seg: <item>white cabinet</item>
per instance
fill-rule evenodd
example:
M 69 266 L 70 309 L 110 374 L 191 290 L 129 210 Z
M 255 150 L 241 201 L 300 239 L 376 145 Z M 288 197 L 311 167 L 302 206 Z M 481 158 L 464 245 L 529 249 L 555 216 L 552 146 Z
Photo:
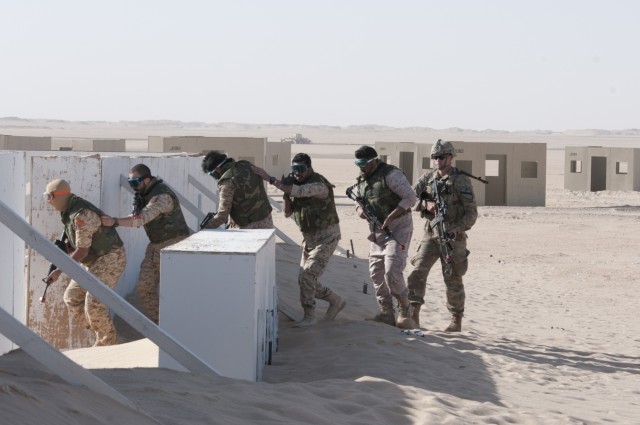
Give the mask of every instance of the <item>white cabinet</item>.
M 184 240 L 161 251 L 160 308 L 159 326 L 225 377 L 256 381 L 261 379 L 263 366 L 270 363 L 272 353 L 277 349 L 277 295 L 275 283 L 275 230 L 205 230 L 196 233 Z M 165 353 L 160 351 L 159 366 L 179 370 L 186 370 Z

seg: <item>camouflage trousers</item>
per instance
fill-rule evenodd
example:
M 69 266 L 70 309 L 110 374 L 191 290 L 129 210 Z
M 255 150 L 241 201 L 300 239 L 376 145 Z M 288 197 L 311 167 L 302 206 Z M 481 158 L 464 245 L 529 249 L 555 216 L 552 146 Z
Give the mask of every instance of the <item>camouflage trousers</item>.
M 157 324 L 159 323 L 159 294 L 160 272 L 160 253 L 161 249 L 178 242 L 188 237 L 183 235 L 160 243 L 149 243 L 146 249 L 144 258 L 141 264 L 137 283 L 135 289 L 136 293 L 140 300 L 148 317 Z
M 71 280 L 64 293 L 63 299 L 73 319 L 77 323 L 82 324 L 95 333 L 95 341 L 94 346 L 112 345 L 117 343 L 117 334 L 107 307 L 99 301 L 75 281 Z M 114 290 L 116 285 L 126 266 L 126 256 L 124 247 L 120 247 L 97 259 L 87 267 L 87 270 L 109 287 Z
M 392 222 L 390 228 L 395 238 L 402 243 L 404 247 L 394 239 L 386 238 L 385 233 L 377 230 L 375 234 L 376 240 L 370 244 L 369 259 L 369 272 L 374 285 L 376 297 L 379 305 L 393 305 L 392 300 L 406 297 L 408 292 L 403 273 L 406 266 L 409 246 L 413 231 L 413 224 L 411 214 L 405 214 Z
M 336 248 L 341 237 L 339 225 L 335 224 L 317 232 L 304 234 L 304 240 L 302 246 L 302 254 L 298 280 L 300 291 L 300 302 L 303 307 L 315 307 L 315 299 L 325 299 L 331 295 L 332 291 L 318 282 L 318 278 L 322 275 L 326 267 Z
M 466 232 L 461 232 L 457 234 L 456 240 L 452 242 L 453 251 L 452 256 L 452 272 L 450 276 L 445 275 L 445 264 L 441 257 L 440 245 L 438 239 L 425 232 L 417 253 L 410 261 L 414 268 L 408 278 L 409 298 L 412 304 L 423 304 L 426 288 L 428 274 L 435 263 L 440 260 L 446 287 L 447 305 L 448 310 L 453 314 L 462 316 L 465 308 L 465 293 L 462 276 L 466 273 L 468 266 L 466 243 Z

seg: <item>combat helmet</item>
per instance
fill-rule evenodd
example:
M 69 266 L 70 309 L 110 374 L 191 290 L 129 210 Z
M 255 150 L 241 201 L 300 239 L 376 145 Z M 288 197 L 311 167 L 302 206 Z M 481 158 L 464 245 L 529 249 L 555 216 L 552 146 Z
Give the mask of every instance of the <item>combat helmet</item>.
M 455 150 L 451 142 L 443 142 L 440 138 L 433 146 L 431 152 L 431 157 L 451 154 L 454 158 L 456 155 Z

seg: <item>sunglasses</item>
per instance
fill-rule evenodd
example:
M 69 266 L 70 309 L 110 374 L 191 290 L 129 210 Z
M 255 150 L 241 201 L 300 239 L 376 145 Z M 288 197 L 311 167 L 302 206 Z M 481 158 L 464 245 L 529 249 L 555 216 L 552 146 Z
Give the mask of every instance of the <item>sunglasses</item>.
M 436 156 L 431 156 L 431 159 L 434 160 L 444 160 L 449 155 L 440 155 Z
M 215 169 L 210 171 L 207 174 L 210 176 L 215 178 Z
M 377 158 L 372 158 L 370 159 L 357 159 L 354 161 L 355 165 L 359 167 L 363 167 L 367 165 Z
M 144 175 L 146 176 L 142 176 L 133 178 L 128 178 L 127 180 L 131 188 L 135 188 L 139 187 L 143 180 L 151 176 L 147 175 Z
M 55 197 L 55 196 L 71 194 L 69 190 L 58 190 L 60 191 L 48 192 L 43 193 L 43 196 L 49 201 L 53 200 Z
M 306 172 L 308 168 L 306 164 L 292 164 L 291 167 L 292 173 L 295 174 L 299 175 L 304 173 Z

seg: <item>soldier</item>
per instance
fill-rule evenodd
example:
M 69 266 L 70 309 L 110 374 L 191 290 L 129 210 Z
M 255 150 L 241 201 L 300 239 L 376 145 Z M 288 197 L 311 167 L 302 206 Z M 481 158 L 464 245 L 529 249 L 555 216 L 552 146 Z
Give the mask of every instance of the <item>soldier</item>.
M 203 159 L 202 164 L 202 170 L 217 180 L 219 193 L 219 210 L 204 228 L 217 228 L 221 225 L 226 223 L 231 216 L 229 227 L 244 229 L 270 229 L 274 227 L 271 214 L 271 208 L 262 179 L 251 170 L 251 163 L 244 160 L 236 161 L 221 152 L 215 151 L 209 151 Z
M 415 193 L 420 195 L 421 201 L 416 209 L 426 218 L 425 231 L 417 253 L 411 260 L 414 269 L 408 277 L 409 297 L 413 307 L 413 320 L 419 325 L 419 312 L 424 299 L 427 277 L 431 268 L 439 258 L 441 262 L 447 297 L 447 307 L 453 318 L 445 332 L 460 332 L 465 303 L 465 292 L 462 278 L 468 267 L 467 257 L 469 252 L 466 248 L 467 231 L 473 226 L 477 218 L 477 207 L 470 179 L 451 164 L 456 154 L 451 143 L 438 141 L 431 150 L 431 158 L 435 163 L 435 169 L 426 172 L 415 185 Z M 446 241 L 441 241 L 431 221 L 435 218 L 436 206 L 433 200 L 434 190 L 434 182 L 443 202 L 447 203 L 448 211 L 445 218 L 445 227 L 451 241 L 452 252 L 448 261 L 442 256 L 441 245 Z
M 407 178 L 401 170 L 378 159 L 376 150 L 369 146 L 363 146 L 355 151 L 355 163 L 360 169 L 361 173 L 355 186 L 366 204 L 370 206 L 381 225 L 373 231 L 369 255 L 369 270 L 375 289 L 379 310 L 373 320 L 407 329 L 416 327 L 411 318 L 407 287 L 403 275 L 408 253 L 408 249 L 413 231 L 411 208 L 416 202 L 417 198 Z M 398 314 L 397 323 L 392 298 L 396 298 L 398 305 Z M 362 218 L 367 218 L 358 205 L 357 210 Z M 393 232 L 393 238 L 389 237 L 387 231 Z
M 68 182 L 61 179 L 50 181 L 44 194 L 50 206 L 61 213 L 61 218 L 71 251 L 70 257 L 79 262 L 91 273 L 113 290 L 126 266 L 126 256 L 122 240 L 114 229 L 102 225 L 100 218 L 102 211 L 89 202 L 72 193 Z M 117 344 L 117 333 L 106 306 L 100 302 L 75 281 L 71 280 L 64 293 L 64 301 L 75 323 L 84 323 L 86 327 L 95 333 L 95 346 L 101 346 Z M 55 268 L 47 278 L 47 283 L 54 283 L 63 271 Z
M 304 312 L 304 318 L 293 326 L 306 327 L 316 323 L 315 310 L 315 298 L 330 302 L 324 318 L 331 321 L 347 305 L 345 300 L 318 282 L 341 237 L 339 222 L 334 199 L 333 186 L 327 179 L 313 170 L 310 157 L 303 153 L 298 153 L 293 158 L 291 166 L 294 182 L 283 182 L 269 175 L 265 170 L 254 166 L 254 171 L 272 185 L 284 192 L 283 197 L 286 217 L 294 215 L 295 220 L 303 235 L 302 253 L 298 281 L 300 289 L 300 299 Z
M 150 242 L 147 246 L 144 258 L 141 264 L 138 280 L 135 289 L 150 319 L 159 324 L 159 291 L 160 269 L 160 250 L 184 239 L 189 235 L 190 231 L 185 221 L 177 196 L 162 180 L 152 176 L 150 169 L 145 164 L 136 164 L 129 172 L 128 182 L 135 192 L 134 199 L 135 210 L 130 216 L 119 218 L 113 218 L 109 216 L 102 216 L 102 223 L 106 226 L 138 227 L 143 226 Z

